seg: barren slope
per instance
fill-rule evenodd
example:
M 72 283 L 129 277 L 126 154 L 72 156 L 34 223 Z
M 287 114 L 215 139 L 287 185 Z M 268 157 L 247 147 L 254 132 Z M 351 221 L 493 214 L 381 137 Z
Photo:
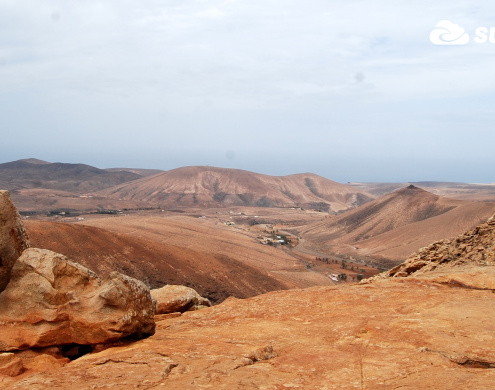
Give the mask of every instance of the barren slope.
M 461 206 L 455 208 L 446 213 L 436 216 L 426 220 L 413 223 L 360 242 L 355 246 L 359 248 L 357 252 L 396 260 L 395 263 L 402 261 L 415 251 L 437 240 L 454 237 L 459 234 L 486 220 L 495 212 L 495 204 L 492 202 L 467 202 Z
M 403 263 L 386 272 L 376 276 L 374 279 L 379 279 L 391 277 L 424 276 L 438 273 L 438 271 L 452 273 L 463 267 L 482 266 L 480 267 L 495 266 L 495 215 L 486 222 L 450 240 L 443 240 L 437 241 L 413 254 Z M 492 287 L 486 286 L 486 288 L 495 288 L 495 283 Z M 463 285 L 464 283 L 458 280 L 457 283 Z
M 342 252 L 358 256 L 369 256 L 382 257 L 391 261 L 396 264 L 401 262 L 409 254 L 421 247 L 437 239 L 452 237 L 472 227 L 491 216 L 495 210 L 495 202 L 470 202 L 440 197 L 413 186 L 405 188 L 380 198 L 341 215 L 300 229 L 299 233 L 314 247 L 332 252 Z
M 307 270 L 304 263 L 280 249 L 260 244 L 256 239 L 257 232 L 251 232 L 228 226 L 214 218 L 197 218 L 180 216 L 141 216 L 113 217 L 88 220 L 79 223 L 102 228 L 131 237 L 144 239 L 190 249 L 205 254 L 226 256 L 237 261 L 261 270 L 291 286 L 304 288 L 319 285 L 328 285 L 332 283 L 328 278 L 318 273 Z
M 207 167 L 184 167 L 165 172 L 105 190 L 99 193 L 105 196 L 116 197 L 123 199 L 145 201 L 164 206 L 204 206 L 213 207 L 221 205 L 232 206 L 236 205 L 269 207 L 273 206 L 280 207 L 293 206 L 331 210 L 340 210 L 364 203 L 372 199 L 372 197 L 350 186 L 334 182 L 313 174 L 301 174 L 278 177 L 259 174 L 241 170 Z
M 102 229 L 76 224 L 29 221 L 24 222 L 33 247 L 48 249 L 66 255 L 69 259 L 80 263 L 104 276 L 115 270 L 144 281 L 154 289 L 165 284 L 180 284 L 190 286 L 197 290 L 200 294 L 218 302 L 230 296 L 244 298 L 270 291 L 294 287 L 294 284 L 286 284 L 260 270 L 237 261 L 226 254 L 216 254 L 199 252 L 194 250 L 165 243 L 159 243 L 118 234 Z

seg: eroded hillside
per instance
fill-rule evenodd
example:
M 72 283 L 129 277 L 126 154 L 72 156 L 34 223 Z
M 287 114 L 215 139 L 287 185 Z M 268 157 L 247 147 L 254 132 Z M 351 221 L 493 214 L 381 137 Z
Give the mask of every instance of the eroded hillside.
M 332 253 L 341 253 L 350 256 L 378 261 L 386 268 L 400 263 L 416 250 L 436 240 L 453 237 L 489 218 L 495 211 L 495 202 L 474 202 L 451 199 L 432 194 L 414 186 L 409 186 L 337 216 L 329 217 L 322 221 L 294 230 L 308 241 L 308 246 Z
M 241 170 L 210 167 L 182 167 L 105 190 L 98 193 L 103 196 L 128 200 L 139 200 L 162 206 L 202 207 L 235 206 L 290 207 L 305 207 L 333 211 L 344 210 L 371 201 L 373 197 L 350 186 L 332 181 L 314 174 L 299 174 L 280 177 L 260 174 Z
M 479 225 L 473 229 L 455 238 L 437 241 L 411 255 L 405 262 L 384 273 L 377 275 L 374 279 L 378 279 L 392 277 L 418 276 L 426 274 L 430 274 L 434 271 L 450 272 L 457 268 L 466 266 L 473 267 L 480 267 L 495 266 L 495 217 L 491 217 L 487 222 Z

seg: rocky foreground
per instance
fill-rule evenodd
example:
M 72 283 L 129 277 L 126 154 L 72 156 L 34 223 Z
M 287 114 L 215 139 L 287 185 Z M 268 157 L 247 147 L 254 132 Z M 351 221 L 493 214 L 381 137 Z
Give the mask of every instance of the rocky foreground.
M 495 378 L 495 271 L 492 267 L 481 269 L 475 267 L 459 271 L 458 275 L 464 277 L 462 285 L 446 282 L 444 276 L 426 281 L 419 278 L 389 279 L 365 285 L 320 288 L 275 292 L 244 300 L 230 299 L 217 306 L 158 321 L 155 335 L 131 345 L 108 349 L 100 353 L 88 354 L 58 369 L 25 377 L 4 379 L 4 389 L 203 389 L 450 389 L 492 389 Z
M 403 277 L 385 277 L 366 284 L 337 286 L 274 292 L 243 300 L 231 298 L 217 306 L 209 307 L 192 294 L 196 311 L 171 314 L 160 314 L 155 317 L 156 325 L 155 334 L 146 339 L 132 342 L 128 340 L 110 348 L 93 348 L 92 352 L 72 361 L 57 353 L 60 349 L 48 347 L 0 354 L 0 388 L 5 389 L 270 389 L 493 389 L 495 380 L 495 269 L 492 248 L 495 242 L 495 234 L 491 221 L 459 239 L 436 245 L 442 250 L 428 259 L 424 249 L 419 256 L 431 266 L 429 270 L 421 273 L 404 272 Z M 431 267 L 434 257 L 442 266 Z M 440 258 L 440 253 L 450 253 L 447 257 Z M 0 322 L 0 337 L 4 330 Z

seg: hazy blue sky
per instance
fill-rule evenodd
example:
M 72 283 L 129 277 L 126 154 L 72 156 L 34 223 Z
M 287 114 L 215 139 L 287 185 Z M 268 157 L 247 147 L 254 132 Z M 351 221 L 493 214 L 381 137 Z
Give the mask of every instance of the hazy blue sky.
M 478 27 L 495 27 L 495 5 L 493 1 L 420 0 L 414 1 L 296 0 L 83 0 L 0 0 L 0 163 L 33 156 L 53 162 L 80 162 L 101 167 L 134 167 L 170 169 L 186 165 L 209 165 L 245 169 L 274 175 L 313 172 L 337 181 L 404 181 L 435 180 L 495 182 L 495 43 L 477 43 L 473 38 Z M 439 46 L 430 43 L 430 33 L 441 19 L 457 23 L 472 37 L 468 44 Z

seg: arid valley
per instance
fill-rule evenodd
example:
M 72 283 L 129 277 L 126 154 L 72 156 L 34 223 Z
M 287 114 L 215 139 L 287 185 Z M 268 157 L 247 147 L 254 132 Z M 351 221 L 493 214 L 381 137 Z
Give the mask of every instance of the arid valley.
M 495 390 L 495 130 L 495 76 L 495 2 L 487 0 L 389 1 L 139 0 L 31 1 L 15 0 L 0 2 L 0 390 Z
M 29 256 L 51 256 L 52 251 L 94 272 L 104 281 L 118 273 L 134 279 L 151 292 L 169 285 L 189 286 L 213 305 L 199 310 L 156 314 L 154 335 L 138 342 L 122 335 L 121 340 L 49 342 L 27 341 L 16 348 L 4 341 L 4 352 L 23 366 L 17 371 L 0 370 L 0 381 L 5 389 L 65 388 L 90 389 L 104 388 L 189 389 L 203 388 L 248 389 L 317 389 L 468 388 L 487 389 L 494 378 L 493 334 L 494 246 L 495 185 L 436 182 L 396 183 L 339 183 L 310 173 L 276 177 L 238 170 L 209 167 L 187 167 L 166 171 L 118 168 L 104 170 L 82 164 L 51 163 L 33 158 L 0 164 L 0 188 L 9 191 L 29 241 Z M 14 280 L 23 280 L 13 262 L 12 279 L 0 296 L 0 303 L 8 314 Z M 69 359 L 64 344 L 84 351 Z M 42 323 L 70 322 L 59 315 Z M 0 244 L 10 254 L 8 233 Z M 6 326 L 15 320 L 5 314 L 0 320 Z M 25 320 L 38 327 L 42 318 Z

